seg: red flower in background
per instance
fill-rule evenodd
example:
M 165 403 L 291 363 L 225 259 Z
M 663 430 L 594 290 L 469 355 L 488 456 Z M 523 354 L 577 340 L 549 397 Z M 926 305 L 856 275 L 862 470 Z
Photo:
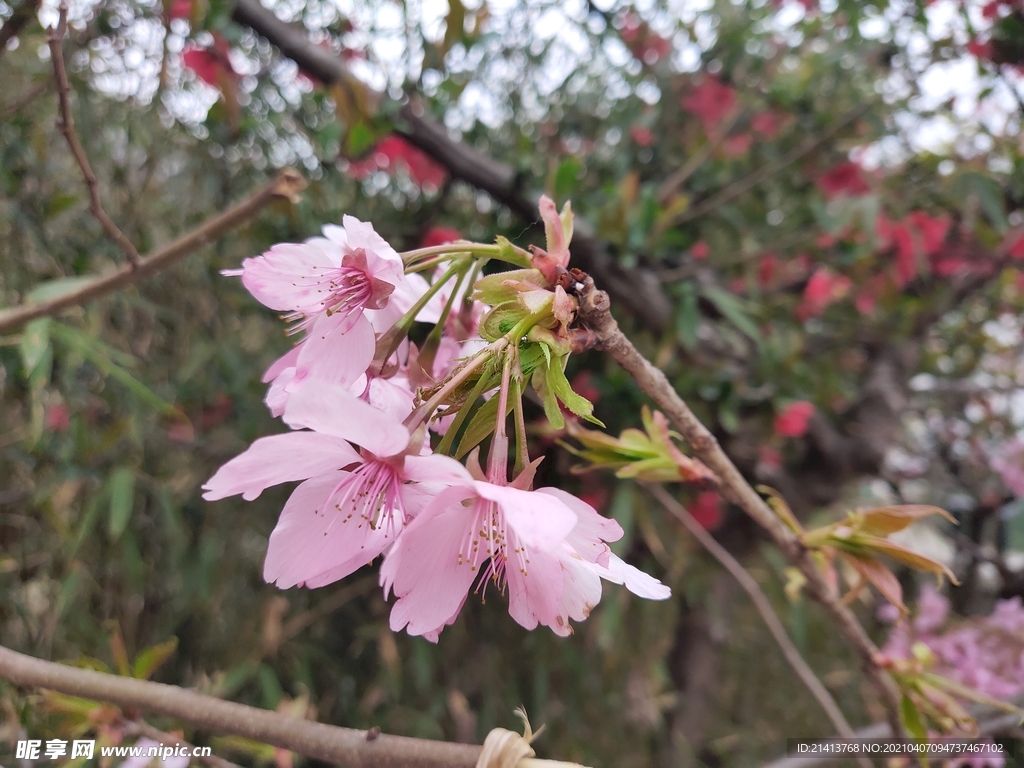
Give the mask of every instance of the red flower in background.
M 193 4 L 192 0 L 174 0 L 166 11 L 168 19 L 188 19 L 191 17 Z
M 801 437 L 806 433 L 810 420 L 816 410 L 814 405 L 808 401 L 796 401 L 788 405 L 775 416 L 775 433 L 780 436 L 796 438 Z
M 808 281 L 804 294 L 803 301 L 796 311 L 797 316 L 802 320 L 819 315 L 831 304 L 843 298 L 849 291 L 852 285 L 850 279 L 842 275 L 837 274 L 827 267 L 823 266 L 816 269 Z
M 740 157 L 748 153 L 753 142 L 753 135 L 749 133 L 742 133 L 737 135 L 731 136 L 724 141 L 722 145 L 723 152 L 727 158 L 735 158 Z
M 827 199 L 832 199 L 841 195 L 856 196 L 863 195 L 870 191 L 870 187 L 862 174 L 862 169 L 857 164 L 850 161 L 846 161 L 835 166 L 819 178 L 816 183 Z
M 706 133 L 711 134 L 716 128 L 735 108 L 737 101 L 736 90 L 720 82 L 719 78 L 712 76 L 708 76 L 685 97 L 681 101 L 682 108 L 688 112 L 698 117 Z
M 654 142 L 654 134 L 650 129 L 640 126 L 635 126 L 630 129 L 630 136 L 636 144 L 642 147 L 650 147 Z
M 355 179 L 361 179 L 378 170 L 389 172 L 399 169 L 403 170 L 421 188 L 439 189 L 447 178 L 447 171 L 421 151 L 411 145 L 399 136 L 391 135 L 380 142 L 367 159 L 349 165 L 348 171 Z
M 690 250 L 692 256 L 696 259 L 706 259 L 710 253 L 709 247 L 705 241 L 701 240 L 693 245 Z
M 777 271 L 778 265 L 778 259 L 776 255 L 772 253 L 766 253 L 761 256 L 758 271 L 759 282 L 762 288 L 767 287 L 771 282 Z
M 44 425 L 47 430 L 58 432 L 66 431 L 70 426 L 70 412 L 67 406 L 61 403 L 46 408 L 44 414 Z
M 623 41 L 635 57 L 650 65 L 654 65 L 662 58 L 668 55 L 672 49 L 672 43 L 651 30 L 650 26 L 631 10 L 625 16 L 620 34 Z
M 184 66 L 192 70 L 202 80 L 208 84 L 224 90 L 226 85 L 239 79 L 239 75 L 234 69 L 230 61 L 230 45 L 224 37 L 213 31 L 213 44 L 209 46 L 190 45 L 182 52 L 182 62 Z
M 774 139 L 779 133 L 783 124 L 786 120 L 786 116 L 770 110 L 753 116 L 751 120 L 751 129 L 768 140 Z
M 701 526 L 707 530 L 712 530 L 720 526 L 722 515 L 721 507 L 722 499 L 716 491 L 706 491 L 699 494 L 695 500 L 689 506 L 688 511 Z
M 1008 255 L 1016 259 L 1024 259 L 1024 236 L 1023 236 L 1015 242 L 1007 251 Z
M 458 230 L 448 227 L 432 227 L 425 234 L 420 244 L 421 248 L 433 247 L 452 243 L 462 239 L 462 235 Z

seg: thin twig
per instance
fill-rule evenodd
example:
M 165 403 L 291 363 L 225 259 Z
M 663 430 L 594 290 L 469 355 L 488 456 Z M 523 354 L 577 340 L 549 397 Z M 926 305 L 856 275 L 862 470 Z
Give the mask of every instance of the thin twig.
M 109 274 L 85 280 L 80 286 L 69 292 L 46 301 L 25 304 L 11 309 L 0 311 L 0 333 L 10 332 L 37 318 L 53 316 L 64 310 L 129 286 L 163 269 L 206 244 L 245 224 L 270 203 L 283 199 L 296 201 L 298 194 L 307 184 L 297 171 L 287 168 L 279 172 L 269 184 L 233 207 L 209 219 L 200 226 L 142 259 L 138 267 L 126 265 Z
M 367 740 L 368 732 L 322 724 L 215 698 L 174 686 L 71 667 L 30 657 L 0 646 L 0 676 L 19 686 L 44 688 L 79 697 L 162 714 L 216 733 L 239 735 L 337 765 L 364 768 L 474 768 L 481 748 L 477 746 L 385 735 Z
M 847 738 L 853 738 L 855 733 L 831 695 L 804 659 L 788 635 L 781 621 L 775 613 L 769 600 L 757 582 L 743 566 L 696 521 L 691 514 L 660 485 L 648 484 L 646 488 L 659 503 L 681 522 L 686 529 L 736 580 L 751 599 L 790 666 L 825 711 L 840 736 Z M 863 759 L 859 762 L 865 768 L 871 768 L 870 762 Z
M 674 226 L 704 215 L 732 200 L 788 167 L 830 140 L 845 127 L 856 120 L 876 104 L 875 100 L 868 100 L 841 117 L 835 124 L 822 134 L 808 139 L 791 150 L 776 161 L 765 166 L 734 182 L 703 202 L 677 215 L 671 222 Z
M 167 745 L 174 743 L 188 748 L 194 753 L 195 747 L 183 739 L 159 729 L 142 720 L 137 720 L 127 724 L 125 731 L 126 735 L 140 736 Z M 212 768 L 242 768 L 236 764 L 216 756 L 211 755 L 194 758 L 207 764 Z
M 59 20 L 57 26 L 47 28 L 47 41 L 51 54 L 58 93 L 60 110 L 60 117 L 57 123 L 59 129 L 64 136 L 80 169 L 88 191 L 90 211 L 99 222 L 109 237 L 116 242 L 132 266 L 137 269 L 141 264 L 141 257 L 134 245 L 118 227 L 105 211 L 99 197 L 98 181 L 92 169 L 85 151 L 74 128 L 74 122 L 70 106 L 69 95 L 71 89 L 62 52 L 62 42 L 67 30 L 67 1 L 62 0 L 59 9 Z
M 893 681 L 876 661 L 879 651 L 852 611 L 840 602 L 820 573 L 809 553 L 792 532 L 749 484 L 709 431 L 676 392 L 663 372 L 646 359 L 621 331 L 611 314 L 609 295 L 595 289 L 592 278 L 587 276 L 580 303 L 580 318 L 598 337 L 597 348 L 607 352 L 635 380 L 642 391 L 651 398 L 676 426 L 698 456 L 719 478 L 722 494 L 739 507 L 770 536 L 786 558 L 806 578 L 808 594 L 826 610 L 857 653 L 864 671 L 880 695 L 894 734 L 902 735 L 898 692 Z

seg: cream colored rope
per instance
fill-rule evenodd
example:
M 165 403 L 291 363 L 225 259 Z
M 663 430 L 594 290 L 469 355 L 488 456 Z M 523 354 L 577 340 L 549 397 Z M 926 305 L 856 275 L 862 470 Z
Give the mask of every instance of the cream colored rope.
M 477 761 L 476 768 L 586 768 L 576 763 L 536 759 L 531 743 L 543 730 L 543 725 L 538 731 L 533 732 L 525 711 L 519 708 L 514 712 L 524 722 L 524 735 L 501 728 L 496 728 L 489 732 L 484 742 L 482 751 Z

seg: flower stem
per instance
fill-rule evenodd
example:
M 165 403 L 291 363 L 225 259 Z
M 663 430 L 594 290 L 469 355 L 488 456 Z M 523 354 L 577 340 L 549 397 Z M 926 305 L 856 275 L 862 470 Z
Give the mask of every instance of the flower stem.
M 523 406 L 523 376 L 519 359 L 518 347 L 514 353 L 517 358 L 515 362 L 517 370 L 511 382 L 514 389 L 514 415 L 516 431 L 516 446 L 517 450 L 514 468 L 514 475 L 518 476 L 530 463 Z
M 485 244 L 469 242 L 458 242 L 438 246 L 434 246 L 403 252 L 399 254 L 402 258 L 407 268 L 423 258 L 434 256 L 444 256 L 449 257 L 460 254 L 476 257 L 488 257 L 501 256 L 501 247 L 495 244 Z
M 508 453 L 508 440 L 506 432 L 507 415 L 512 363 L 514 352 L 510 351 L 505 353 L 505 358 L 503 363 L 501 383 L 498 396 L 498 405 L 494 431 L 489 452 L 487 473 L 490 482 L 504 486 L 508 481 L 507 473 Z

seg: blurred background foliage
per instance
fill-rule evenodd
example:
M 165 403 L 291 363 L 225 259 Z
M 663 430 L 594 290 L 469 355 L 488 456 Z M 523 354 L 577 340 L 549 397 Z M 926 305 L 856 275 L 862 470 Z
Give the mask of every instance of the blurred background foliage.
M 0 338 L 0 641 L 29 654 L 130 672 L 133 659 L 156 678 L 268 708 L 289 708 L 328 723 L 476 743 L 521 704 L 549 731 L 538 745 L 542 755 L 599 766 L 756 765 L 783 751 L 786 737 L 828 735 L 829 723 L 792 675 L 740 591 L 634 483 L 570 472 L 575 462 L 537 421 L 535 455 L 545 453 L 540 482 L 578 491 L 627 530 L 616 552 L 673 586 L 673 600 L 646 605 L 615 588 L 570 639 L 520 629 L 501 600 L 472 601 L 437 645 L 392 633 L 372 569 L 325 589 L 280 591 L 261 582 L 262 558 L 286 491 L 269 490 L 256 501 L 202 502 L 200 484 L 255 437 L 280 430 L 263 405 L 262 371 L 290 345 L 279 319 L 220 273 L 277 242 L 302 240 L 347 213 L 370 222 L 400 250 L 448 235 L 540 243 L 537 225 L 465 183 L 402 140 L 395 101 L 412 92 L 453 137 L 514 168 L 519 188 L 571 200 L 650 311 L 619 311 L 622 322 L 716 433 L 749 478 L 777 487 L 800 515 L 833 519 L 852 505 L 929 501 L 954 510 L 962 527 L 917 531 L 916 545 L 939 553 L 965 577 L 952 602 L 961 615 L 987 613 L 995 597 L 1023 594 L 1024 524 L 1012 478 L 991 469 L 1024 421 L 1020 380 L 1024 175 L 1020 140 L 1022 13 L 1013 3 L 937 2 L 637 2 L 280 0 L 272 9 L 383 95 L 378 104 L 316 81 L 234 17 L 228 0 L 73 2 L 67 44 L 75 121 L 98 177 L 105 207 L 143 254 L 250 193 L 279 167 L 294 164 L 311 182 L 301 202 L 266 209 L 253 223 L 136 286 Z M 56 15 L 46 3 L 0 53 L 0 306 L 43 298 L 79 277 L 113 269 L 124 258 L 90 215 L 81 176 L 55 126 L 57 98 L 43 29 Z M 855 723 L 881 716 L 843 644 L 814 606 L 784 598 L 784 562 L 763 547 L 743 517 L 713 496 L 682 489 L 679 496 L 753 572 L 778 608 L 794 639 Z M 97 729 L 105 740 L 120 737 L 103 712 L 0 686 L 0 755 L 19 734 L 40 738 Z M 613 433 L 638 424 L 643 399 L 631 380 L 595 352 L 572 360 L 571 378 Z M 293 759 L 255 745 L 187 732 L 244 764 Z M 0 19 L 11 25 L 23 5 L 2 1 Z M 867 600 L 862 612 L 872 631 L 884 637 Z

